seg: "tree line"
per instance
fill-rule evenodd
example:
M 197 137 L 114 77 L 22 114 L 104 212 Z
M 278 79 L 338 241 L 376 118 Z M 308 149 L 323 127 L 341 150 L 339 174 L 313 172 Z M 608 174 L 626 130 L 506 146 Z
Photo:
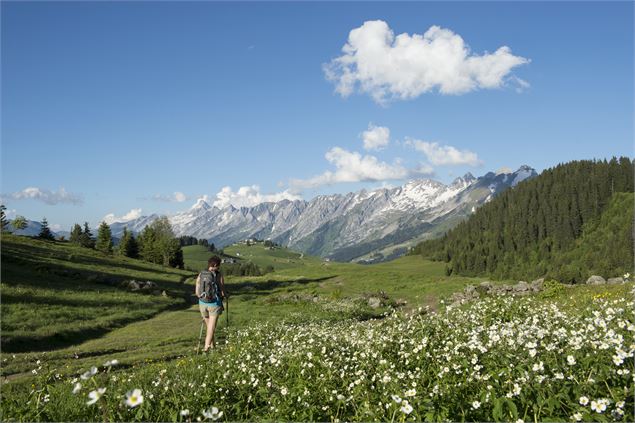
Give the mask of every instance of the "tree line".
M 108 224 L 102 221 L 97 232 L 97 237 L 93 238 L 89 225 L 85 222 L 83 230 L 79 224 L 74 225 L 69 238 L 69 242 L 88 248 L 93 248 L 108 254 L 116 253 L 123 256 L 142 260 L 171 267 L 184 268 L 183 254 L 180 241 L 175 235 L 167 217 L 163 216 L 145 227 L 137 237 L 125 227 L 121 238 L 116 248 L 114 248 L 112 233 Z
M 179 237 L 179 241 L 181 246 L 188 246 L 197 245 L 205 247 L 211 252 L 215 252 L 217 251 L 214 243 L 210 243 L 207 239 L 198 239 L 195 237 L 186 235 Z
M 74 224 L 70 232 L 69 242 L 82 247 L 97 250 L 107 254 L 116 254 L 127 257 L 146 261 L 167 266 L 184 269 L 182 246 L 182 238 L 176 237 L 167 217 L 163 216 L 144 228 L 137 238 L 126 227 L 117 246 L 115 247 L 111 229 L 106 222 L 101 222 L 97 230 L 98 235 L 94 236 L 88 223 L 84 223 L 83 227 L 79 224 Z M 48 225 L 47 219 L 43 218 L 40 231 L 37 237 L 46 240 L 54 240 L 54 236 Z M 5 213 L 6 207 L 0 204 L 0 221 L 2 232 L 10 226 Z M 10 224 L 17 230 L 24 229 L 27 225 L 26 219 L 19 215 Z M 209 245 L 206 239 L 199 245 L 205 245 L 209 248 L 214 248 L 213 244 Z
M 579 282 L 585 280 L 594 269 L 607 268 L 597 263 L 603 259 L 590 251 L 595 248 L 605 251 L 607 242 L 611 244 L 610 253 L 615 266 L 611 271 L 617 272 L 624 268 L 632 270 L 633 246 L 631 236 L 633 232 L 632 206 L 620 196 L 619 206 L 613 205 L 617 193 L 634 193 L 634 163 L 628 157 L 614 158 L 610 160 L 574 161 L 545 170 L 538 177 L 527 180 L 504 192 L 477 210 L 473 215 L 440 238 L 419 243 L 411 252 L 427 258 L 446 261 L 446 274 L 458 274 L 467 276 L 488 275 L 498 278 L 522 278 L 548 276 L 567 282 Z M 609 237 L 609 231 L 602 229 L 600 222 L 612 222 L 614 231 L 621 233 L 620 237 Z M 580 248 L 583 234 L 593 233 L 594 242 L 601 244 L 594 247 L 588 241 Z M 602 214 L 610 209 L 610 214 L 620 213 L 628 218 L 616 219 Z M 626 210 L 612 210 L 617 207 L 626 207 Z
M 273 272 L 274 270 L 273 266 L 269 265 L 263 270 L 253 262 L 249 261 L 244 263 L 223 263 L 221 268 L 222 272 L 226 275 L 243 276 L 261 276 L 265 274 Z

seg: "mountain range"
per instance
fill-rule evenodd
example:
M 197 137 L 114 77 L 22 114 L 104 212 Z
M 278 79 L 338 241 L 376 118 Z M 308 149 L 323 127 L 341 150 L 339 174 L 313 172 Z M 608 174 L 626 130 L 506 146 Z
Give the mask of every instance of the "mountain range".
M 364 190 L 352 193 L 319 196 L 309 201 L 302 200 L 261 203 L 252 207 L 215 207 L 200 199 L 190 209 L 168 217 L 177 236 L 186 235 L 208 240 L 220 247 L 248 238 L 267 239 L 306 253 L 340 261 L 374 262 L 388 259 L 403 254 L 410 247 L 423 240 L 439 236 L 462 221 L 479 207 L 501 192 L 537 174 L 530 166 L 522 166 L 515 172 L 490 172 L 478 178 L 469 173 L 447 185 L 431 179 L 414 180 L 395 188 L 383 188 L 370 191 Z M 137 234 L 160 216 L 153 214 L 124 222 L 115 222 L 110 225 L 114 237 L 120 237 L 125 227 Z

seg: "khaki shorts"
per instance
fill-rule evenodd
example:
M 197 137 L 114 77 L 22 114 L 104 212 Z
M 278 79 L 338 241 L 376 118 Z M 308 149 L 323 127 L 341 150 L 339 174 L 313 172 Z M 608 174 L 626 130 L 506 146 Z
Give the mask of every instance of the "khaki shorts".
M 199 302 L 199 309 L 203 318 L 207 318 L 210 316 L 218 316 L 222 314 L 223 310 L 224 309 L 222 305 L 208 305 L 200 304 Z

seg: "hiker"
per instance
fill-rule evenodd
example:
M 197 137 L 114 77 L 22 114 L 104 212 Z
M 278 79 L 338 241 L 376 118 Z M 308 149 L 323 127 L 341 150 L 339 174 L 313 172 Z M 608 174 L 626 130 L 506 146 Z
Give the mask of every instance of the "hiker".
M 199 309 L 207 327 L 204 348 L 203 352 L 207 352 L 211 348 L 215 348 L 214 338 L 214 334 L 218 317 L 223 311 L 223 299 L 227 299 L 223 277 L 219 270 L 221 259 L 217 256 L 211 256 L 208 261 L 208 269 L 202 272 L 197 276 L 195 293 L 199 300 Z

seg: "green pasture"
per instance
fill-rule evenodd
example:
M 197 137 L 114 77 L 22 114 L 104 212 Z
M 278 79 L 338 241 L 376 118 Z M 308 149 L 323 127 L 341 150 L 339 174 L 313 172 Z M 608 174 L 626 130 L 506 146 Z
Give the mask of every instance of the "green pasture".
M 11 380 L 28 379 L 36 361 L 43 358 L 70 373 L 114 358 L 129 366 L 193 353 L 197 342 L 200 319 L 193 295 L 195 273 L 105 254 L 61 242 L 50 242 L 4 234 L 2 242 L 2 333 L 3 358 L 2 376 Z M 477 283 L 479 279 L 446 277 L 441 264 L 423 261 L 416 257 L 405 257 L 394 262 L 371 266 L 343 263 L 327 262 L 282 248 L 266 249 L 261 245 L 236 245 L 225 249 L 227 254 L 252 260 L 261 267 L 272 265 L 277 270 L 262 277 L 227 277 L 227 287 L 231 296 L 229 308 L 231 328 L 245 327 L 260 322 L 335 320 L 350 318 L 364 319 L 378 316 L 398 303 L 405 310 L 423 305 L 436 308 L 440 300 L 468 283 Z M 167 296 L 127 291 L 118 287 L 121 280 L 152 280 Z M 195 260 L 206 263 L 211 253 L 201 246 L 184 247 L 185 262 L 191 268 L 199 268 Z M 366 301 L 373 296 L 382 298 L 382 306 L 371 310 Z M 218 335 L 222 343 L 227 322 L 226 315 L 221 319 Z
M 252 262 L 258 266 L 263 270 L 268 266 L 272 266 L 275 271 L 287 269 L 306 268 L 304 267 L 316 266 L 324 262 L 321 258 L 309 256 L 281 247 L 267 248 L 261 243 L 257 243 L 252 245 L 240 244 L 234 244 L 223 249 L 225 258 L 233 258 L 238 263 Z M 206 247 L 197 245 L 183 247 L 184 260 L 186 268 L 199 271 L 205 268 L 209 257 L 219 254 L 208 251 Z
M 120 363 L 115 373 L 157 364 L 166 366 L 180 357 L 192 357 L 196 352 L 201 319 L 193 293 L 195 272 L 173 269 L 115 256 L 109 256 L 61 242 L 50 242 L 2 234 L 2 344 L 1 369 L 4 396 L 23 397 L 44 371 L 53 369 L 61 378 L 77 376 L 93 366 L 102 368 L 105 362 L 115 359 Z M 444 308 L 449 296 L 469 284 L 479 284 L 484 278 L 445 277 L 444 264 L 423 260 L 417 256 L 407 256 L 391 262 L 374 265 L 329 262 L 283 249 L 266 250 L 262 245 L 237 245 L 224 249 L 228 255 L 252 260 L 261 267 L 274 266 L 275 271 L 260 277 L 225 277 L 230 296 L 229 309 L 219 320 L 217 344 L 223 347 L 235 331 L 264 324 L 279 326 L 382 319 L 385 313 L 413 314 L 422 306 L 434 310 Z M 535 295 L 541 301 L 558 301 L 562 308 L 573 311 L 584 308 L 598 299 L 624 298 L 629 290 L 628 285 L 567 287 L 554 283 L 545 292 Z M 130 292 L 119 287 L 121 280 L 152 280 L 165 295 Z M 186 266 L 199 269 L 198 260 L 205 265 L 211 253 L 203 247 L 193 246 L 184 248 Z M 369 306 L 370 297 L 380 298 L 381 305 L 375 309 Z

